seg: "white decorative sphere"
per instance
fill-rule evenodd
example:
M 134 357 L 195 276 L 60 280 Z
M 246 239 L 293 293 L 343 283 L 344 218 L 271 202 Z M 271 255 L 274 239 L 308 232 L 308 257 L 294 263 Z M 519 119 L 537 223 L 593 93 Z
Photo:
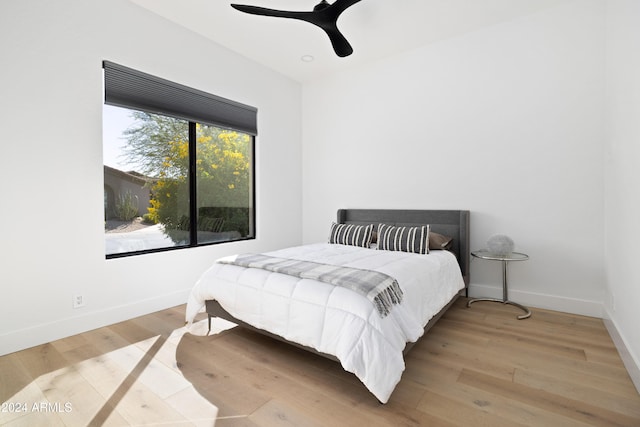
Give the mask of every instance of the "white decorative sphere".
M 494 254 L 501 255 L 508 255 L 512 253 L 514 249 L 514 241 L 509 237 L 505 235 L 497 234 L 490 237 L 487 242 L 487 247 L 490 252 Z

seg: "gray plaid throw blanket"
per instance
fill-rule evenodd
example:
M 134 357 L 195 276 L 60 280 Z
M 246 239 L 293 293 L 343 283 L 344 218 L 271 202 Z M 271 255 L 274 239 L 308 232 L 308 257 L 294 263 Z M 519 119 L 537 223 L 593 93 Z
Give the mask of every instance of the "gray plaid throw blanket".
M 347 288 L 368 298 L 374 305 L 381 317 L 387 316 L 393 305 L 398 304 L 402 301 L 403 293 L 399 285 L 395 279 L 383 273 L 355 268 L 331 265 L 307 261 L 274 257 L 261 254 L 245 254 L 239 256 L 233 261 L 222 261 L 220 262 L 251 268 L 257 268 L 307 279 L 312 279 Z

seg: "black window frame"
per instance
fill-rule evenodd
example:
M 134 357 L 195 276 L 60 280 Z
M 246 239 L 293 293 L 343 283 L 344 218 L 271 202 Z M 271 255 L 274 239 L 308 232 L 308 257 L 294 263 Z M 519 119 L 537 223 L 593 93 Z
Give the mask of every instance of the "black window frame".
M 190 237 L 188 244 L 109 254 L 105 254 L 106 259 L 120 258 L 137 255 L 221 244 L 256 239 L 256 212 L 255 141 L 257 134 L 257 108 L 230 100 L 179 84 L 105 60 L 103 64 L 104 74 L 104 104 L 112 106 L 159 114 L 187 121 L 189 138 L 189 167 L 188 165 Z M 208 125 L 240 132 L 250 136 L 251 187 L 249 217 L 250 232 L 248 236 L 229 240 L 198 243 L 198 220 L 196 159 L 196 124 Z

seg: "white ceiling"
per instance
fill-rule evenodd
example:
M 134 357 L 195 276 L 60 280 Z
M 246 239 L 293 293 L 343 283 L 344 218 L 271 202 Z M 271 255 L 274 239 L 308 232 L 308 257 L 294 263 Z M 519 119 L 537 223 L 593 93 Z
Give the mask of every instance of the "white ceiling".
M 206 37 L 225 47 L 294 79 L 301 82 L 309 81 L 319 76 L 351 67 L 447 38 L 513 19 L 555 6 L 569 0 L 363 0 L 347 9 L 339 18 L 338 27 L 353 47 L 354 52 L 351 56 L 340 58 L 336 56 L 327 37 L 322 30 L 308 23 L 297 20 L 250 15 L 237 11 L 231 7 L 231 3 L 246 4 L 283 10 L 310 11 L 318 0 L 132 0 L 136 4 Z M 314 57 L 313 62 L 305 62 L 301 59 L 306 54 Z

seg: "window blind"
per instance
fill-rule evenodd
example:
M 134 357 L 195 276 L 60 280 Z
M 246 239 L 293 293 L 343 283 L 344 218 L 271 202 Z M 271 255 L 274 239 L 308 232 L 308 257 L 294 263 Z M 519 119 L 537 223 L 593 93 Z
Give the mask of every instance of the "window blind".
M 195 122 L 233 129 L 252 135 L 257 135 L 257 109 L 252 107 L 179 84 L 157 77 L 108 61 L 103 61 L 105 88 L 105 104 L 166 115 Z

